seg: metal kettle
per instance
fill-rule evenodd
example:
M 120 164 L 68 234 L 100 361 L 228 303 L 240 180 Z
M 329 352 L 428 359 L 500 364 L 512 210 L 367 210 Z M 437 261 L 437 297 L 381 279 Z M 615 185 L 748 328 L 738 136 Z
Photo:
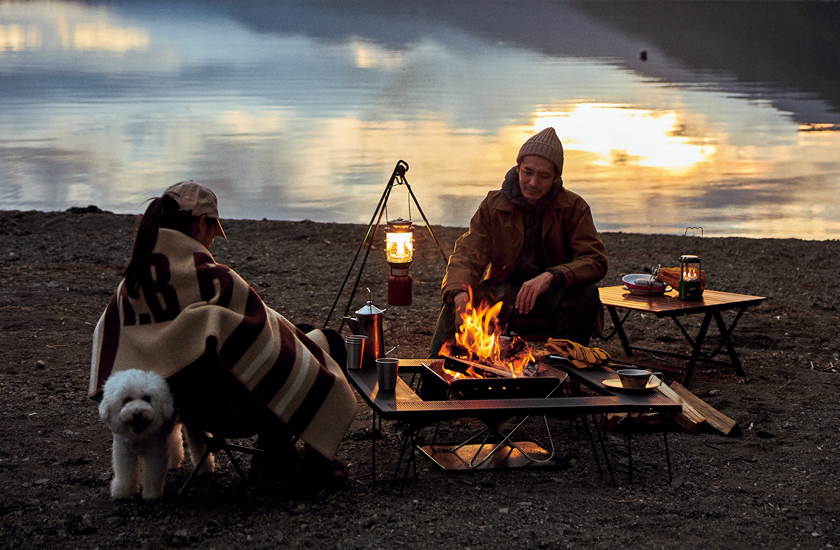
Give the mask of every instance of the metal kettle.
M 356 318 L 344 316 L 343 318 L 348 324 L 353 334 L 368 336 L 364 348 L 363 363 L 366 366 L 371 366 L 375 364 L 375 360 L 384 356 L 383 321 L 385 310 L 380 310 L 372 303 L 370 290 L 368 287 L 367 291 L 368 299 L 366 305 L 355 312 Z

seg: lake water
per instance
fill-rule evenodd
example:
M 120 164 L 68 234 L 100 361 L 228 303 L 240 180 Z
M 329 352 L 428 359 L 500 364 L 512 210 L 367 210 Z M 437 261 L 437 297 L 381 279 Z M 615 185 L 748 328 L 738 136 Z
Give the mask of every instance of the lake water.
M 840 229 L 840 2 L 654 2 L 462 1 L 217 1 L 0 2 L 0 209 L 57 210 L 92 204 L 117 213 L 141 213 L 145 201 L 176 181 L 194 178 L 218 192 L 222 217 L 369 223 L 398 159 L 410 164 L 406 178 L 430 223 L 463 227 L 487 191 L 498 188 L 523 140 L 547 126 L 554 126 L 565 147 L 564 185 L 587 199 L 601 231 L 684 234 L 689 226 L 708 236 L 788 237 L 836 240 Z M 421 220 L 403 185 L 393 188 L 386 214 Z

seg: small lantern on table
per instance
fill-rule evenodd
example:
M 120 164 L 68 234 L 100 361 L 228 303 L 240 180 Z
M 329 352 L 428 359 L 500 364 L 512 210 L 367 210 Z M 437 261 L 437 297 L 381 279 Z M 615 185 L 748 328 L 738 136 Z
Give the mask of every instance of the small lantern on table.
M 398 306 L 411 305 L 412 299 L 412 279 L 408 272 L 413 259 L 413 239 L 414 227 L 412 222 L 400 218 L 387 222 L 386 233 L 386 251 L 387 261 L 391 269 L 388 281 L 388 304 Z
M 699 256 L 695 255 L 684 255 L 680 257 L 680 266 L 679 299 L 687 301 L 696 301 L 702 299 L 703 289 L 701 279 L 701 260 Z

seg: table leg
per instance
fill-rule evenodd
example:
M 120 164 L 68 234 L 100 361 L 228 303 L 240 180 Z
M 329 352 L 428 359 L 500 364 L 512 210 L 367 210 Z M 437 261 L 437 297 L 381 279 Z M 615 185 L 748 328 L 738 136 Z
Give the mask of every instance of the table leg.
M 376 484 L 376 421 L 377 415 L 375 411 L 372 414 L 371 441 L 372 447 L 372 485 Z M 381 420 L 380 422 L 380 428 L 381 426 Z
M 621 343 L 626 356 L 631 358 L 633 355 L 633 351 L 630 345 L 627 337 L 623 329 L 623 324 L 629 314 L 629 310 L 622 320 L 621 318 L 620 320 L 615 307 L 607 306 L 610 316 L 614 326 L 614 332 L 618 334 Z
M 699 357 L 701 349 L 713 315 L 713 312 L 710 311 L 705 314 L 691 353 L 688 364 L 683 380 L 683 385 L 688 386 L 691 377 L 696 363 Z
M 731 327 L 727 328 L 720 312 L 715 310 L 714 317 L 719 329 L 722 340 L 727 349 L 733 367 L 737 375 L 744 377 L 746 376 L 731 340 L 731 334 L 739 317 L 743 310 L 741 310 L 733 323 Z
M 403 495 L 409 472 L 413 469 L 415 481 L 417 477 L 415 447 L 416 449 L 416 443 L 415 439 L 417 430 L 410 424 L 405 427 L 400 453 L 391 483 L 392 489 L 395 489 L 398 482 L 400 469 L 401 469 L 403 458 L 406 452 L 410 453 L 406 459 L 405 470 L 399 488 L 395 493 L 399 496 Z

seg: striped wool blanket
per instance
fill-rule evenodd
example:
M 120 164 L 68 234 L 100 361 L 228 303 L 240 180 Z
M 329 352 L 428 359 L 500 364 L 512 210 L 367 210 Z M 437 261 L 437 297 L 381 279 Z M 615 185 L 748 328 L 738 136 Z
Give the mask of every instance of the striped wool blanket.
M 150 262 L 150 280 L 142 286 L 137 300 L 130 297 L 122 281 L 95 328 L 89 396 L 97 399 L 110 373 L 133 368 L 154 371 L 168 378 L 187 368 L 203 367 L 209 357 L 226 368 L 252 395 L 303 440 L 327 457 L 333 457 L 356 412 L 355 397 L 340 368 L 325 350 L 329 348 L 322 333 L 317 330 L 305 335 L 285 318 L 265 305 L 253 289 L 231 269 L 215 262 L 211 254 L 195 240 L 177 231 L 161 229 Z

